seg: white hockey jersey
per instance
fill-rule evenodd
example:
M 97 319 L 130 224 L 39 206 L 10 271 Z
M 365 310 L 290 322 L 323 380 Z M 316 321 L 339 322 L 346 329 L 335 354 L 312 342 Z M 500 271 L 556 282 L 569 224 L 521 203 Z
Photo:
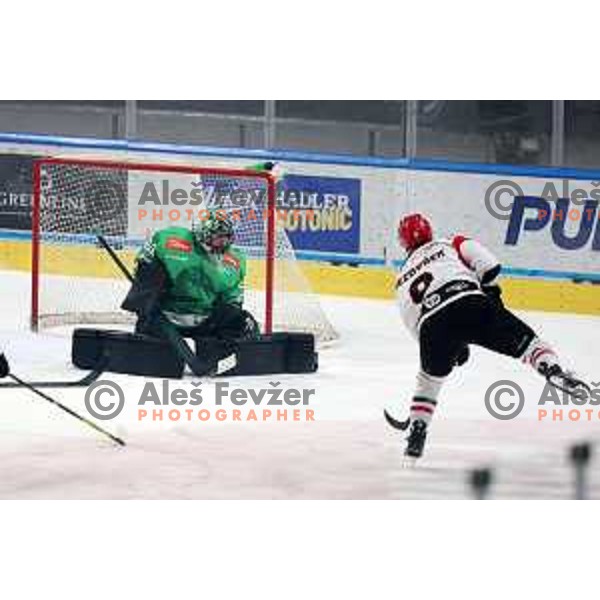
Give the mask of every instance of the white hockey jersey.
M 409 257 L 399 273 L 396 283 L 396 293 L 403 321 L 411 333 L 417 338 L 420 324 L 427 318 L 452 302 L 466 295 L 473 294 L 482 294 L 481 281 L 484 276 L 499 267 L 499 262 L 489 251 L 476 241 L 462 236 L 456 236 L 451 239 L 434 240 L 416 249 Z

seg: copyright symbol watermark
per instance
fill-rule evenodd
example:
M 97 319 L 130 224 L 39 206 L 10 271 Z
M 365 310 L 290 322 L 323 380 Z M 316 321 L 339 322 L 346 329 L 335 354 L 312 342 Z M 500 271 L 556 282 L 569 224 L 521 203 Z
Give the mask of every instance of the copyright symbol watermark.
M 114 418 L 120 414 L 124 407 L 125 399 L 123 391 L 119 385 L 111 381 L 105 380 L 101 380 L 94 383 L 87 388 L 84 399 L 85 406 L 90 414 L 97 419 L 102 420 L 109 420 Z
M 484 200 L 486 209 L 491 216 L 499 220 L 509 220 L 512 210 L 515 198 L 524 196 L 522 188 L 515 182 L 511 180 L 497 180 L 486 189 Z
M 525 400 L 524 392 L 520 386 L 514 382 L 509 380 L 501 380 L 492 384 L 487 390 L 485 394 L 485 406 L 489 413 L 495 418 L 501 420 L 509 420 L 518 416 L 524 408 Z

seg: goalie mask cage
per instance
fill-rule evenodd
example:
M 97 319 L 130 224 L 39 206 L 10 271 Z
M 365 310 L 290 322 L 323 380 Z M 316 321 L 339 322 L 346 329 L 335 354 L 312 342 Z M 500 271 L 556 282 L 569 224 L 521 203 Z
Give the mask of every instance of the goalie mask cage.
M 276 182 L 271 174 L 252 170 L 101 160 L 47 158 L 34 161 L 33 170 L 31 324 L 33 330 L 62 325 L 132 323 L 134 317 L 119 308 L 130 286 L 105 251 L 100 247 L 96 235 L 102 234 L 132 271 L 137 253 L 155 230 L 172 225 L 191 227 L 190 216 L 200 221 L 208 208 L 224 210 L 229 213 L 234 225 L 234 245 L 245 251 L 248 261 L 244 306 L 256 317 L 265 333 L 281 330 L 311 332 L 321 341 L 335 339 L 337 335 L 322 308 L 296 258 L 294 249 L 276 211 Z M 203 199 L 193 207 L 171 202 L 174 189 L 197 190 Z M 162 204 L 141 203 L 140 199 L 149 185 Z M 237 206 L 231 202 L 241 191 L 245 200 Z M 142 219 L 140 210 L 148 212 Z

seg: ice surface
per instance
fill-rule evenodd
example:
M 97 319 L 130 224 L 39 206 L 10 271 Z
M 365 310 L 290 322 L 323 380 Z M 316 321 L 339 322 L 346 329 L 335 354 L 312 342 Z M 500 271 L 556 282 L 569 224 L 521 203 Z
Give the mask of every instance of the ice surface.
M 116 420 L 101 423 L 112 431 L 123 433 L 129 446 L 119 449 L 59 410 L 23 390 L 0 390 L 0 498 L 17 498 L 464 498 L 470 496 L 466 472 L 478 466 L 494 466 L 493 498 L 570 498 L 573 474 L 566 453 L 573 440 L 600 438 L 600 421 L 547 423 L 536 421 L 537 399 L 542 388 L 541 380 L 527 368 L 511 360 L 476 348 L 469 363 L 453 375 L 443 392 L 428 443 L 427 454 L 415 469 L 402 468 L 403 435 L 388 428 L 381 415 L 384 405 L 401 417 L 406 413 L 418 362 L 416 344 L 403 329 L 393 302 L 326 298 L 321 301 L 342 338 L 321 352 L 318 374 L 229 379 L 232 386 L 266 388 L 270 381 L 281 381 L 284 387 L 316 388 L 316 394 L 309 407 L 315 411 L 316 422 L 237 422 L 141 423 L 136 420 L 136 403 L 146 380 L 110 375 L 126 389 L 127 406 Z M 69 331 L 52 330 L 38 335 L 28 332 L 28 277 L 4 272 L 0 337 L 14 372 L 25 379 L 78 377 L 81 373 L 69 365 Z M 600 318 L 533 313 L 524 316 L 557 347 L 570 365 L 592 380 L 600 378 L 595 346 L 600 338 Z M 524 388 L 527 400 L 524 412 L 513 421 L 494 421 L 486 411 L 483 400 L 486 388 L 498 379 L 515 379 Z M 49 391 L 61 401 L 85 414 L 83 389 Z M 598 467 L 591 470 L 591 493 L 600 498 L 600 480 Z M 205 408 L 210 409 L 215 382 L 203 381 Z M 183 385 L 190 389 L 191 376 Z

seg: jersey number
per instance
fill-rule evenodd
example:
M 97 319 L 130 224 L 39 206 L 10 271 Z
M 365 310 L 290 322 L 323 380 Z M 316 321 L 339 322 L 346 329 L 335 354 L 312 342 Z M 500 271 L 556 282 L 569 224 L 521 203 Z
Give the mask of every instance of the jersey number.
M 412 282 L 410 286 L 409 291 L 412 301 L 416 304 L 420 304 L 423 300 L 426 293 L 433 280 L 433 275 L 429 272 L 425 272 L 420 275 Z

